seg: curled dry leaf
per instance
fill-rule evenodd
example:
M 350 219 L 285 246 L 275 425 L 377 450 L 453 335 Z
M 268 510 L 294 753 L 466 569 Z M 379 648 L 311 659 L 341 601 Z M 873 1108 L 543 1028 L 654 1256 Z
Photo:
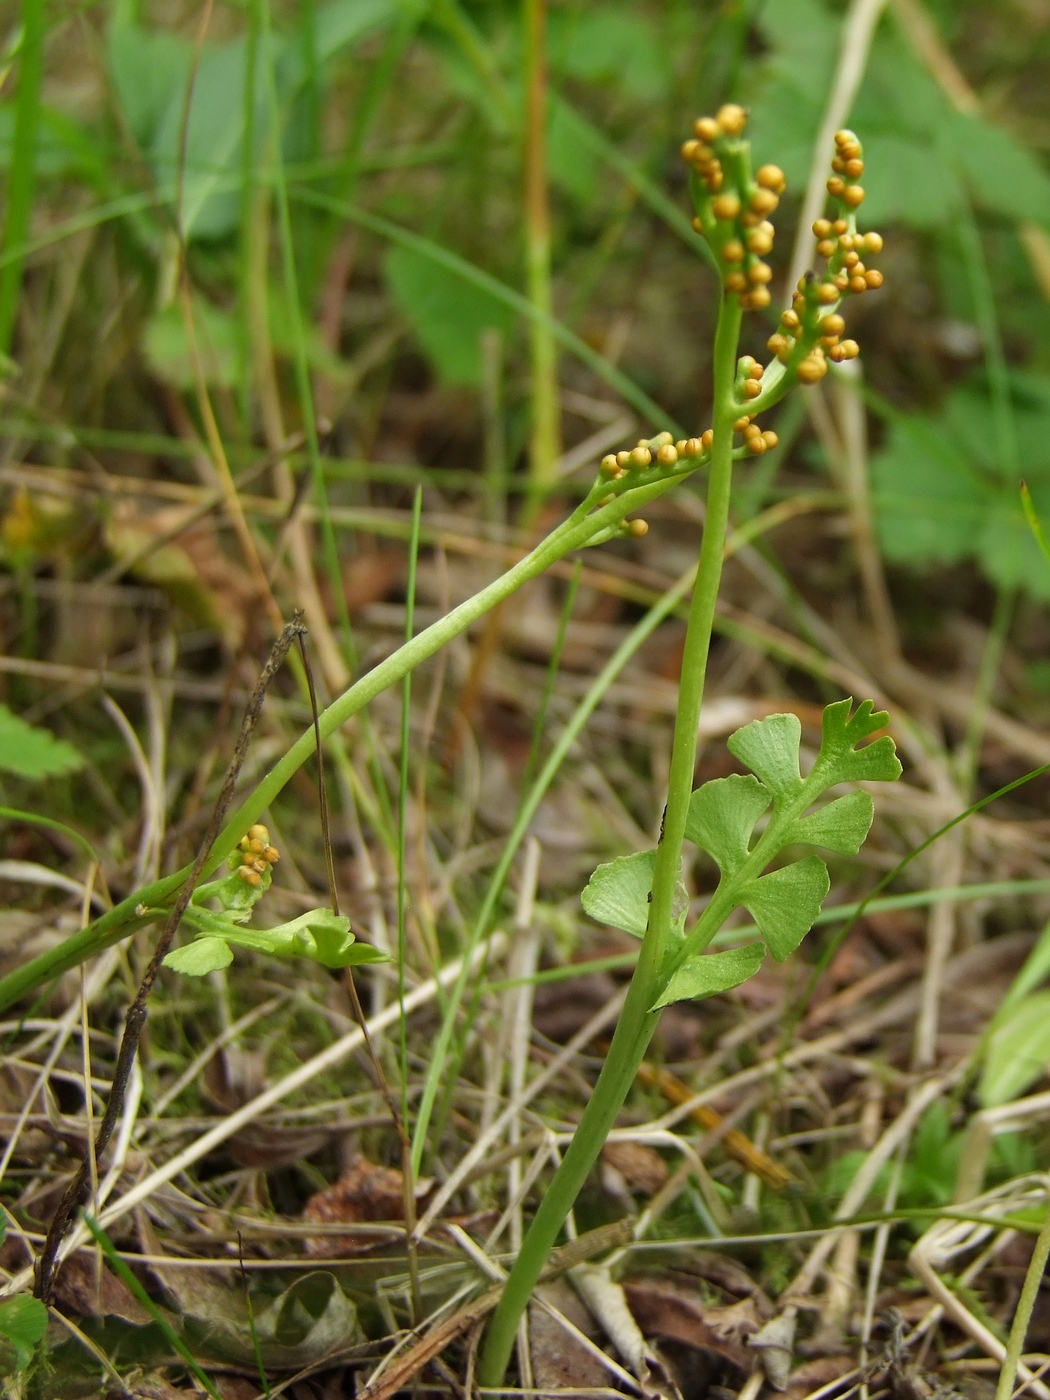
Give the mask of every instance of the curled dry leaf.
M 321 1224 L 390 1222 L 404 1220 L 403 1176 L 400 1170 L 377 1165 L 359 1154 L 337 1182 L 310 1197 L 303 1210 L 304 1219 Z M 335 1257 L 375 1246 L 375 1237 L 368 1234 L 349 1232 L 344 1235 L 327 1234 L 307 1240 L 306 1251 L 312 1257 Z M 430 1180 L 422 1179 L 415 1185 L 416 1200 L 424 1199 L 431 1189 Z
M 669 1170 L 665 1161 L 655 1149 L 643 1143 L 628 1141 L 614 1141 L 606 1143 L 602 1151 L 603 1160 L 618 1171 L 631 1190 L 641 1195 L 652 1196 L 664 1186 L 668 1180 Z

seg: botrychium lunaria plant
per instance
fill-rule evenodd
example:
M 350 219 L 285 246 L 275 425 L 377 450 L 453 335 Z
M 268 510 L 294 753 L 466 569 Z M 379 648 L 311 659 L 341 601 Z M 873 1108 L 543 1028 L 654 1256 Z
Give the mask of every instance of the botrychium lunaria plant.
M 589 914 L 642 938 L 636 969 L 601 1073 L 568 1149 L 533 1218 L 490 1324 L 478 1372 L 482 1387 L 501 1385 L 520 1319 L 558 1235 L 631 1087 L 663 1006 L 728 990 L 754 976 L 767 954 L 781 961 L 795 951 L 811 927 L 831 886 L 827 866 L 816 853 L 786 860 L 781 853 L 804 845 L 855 856 L 869 831 L 875 809 L 868 791 L 849 791 L 811 810 L 829 789 L 844 783 L 894 780 L 901 771 L 891 737 L 882 733 L 890 718 L 866 700 L 854 711 L 851 698 L 827 706 L 818 758 L 804 777 L 800 767 L 801 724 L 794 714 L 771 715 L 732 734 L 728 748 L 749 771 L 693 787 L 699 717 L 726 536 L 733 460 L 775 448 L 777 435 L 756 421 L 797 383 L 816 385 L 835 364 L 859 354 L 838 308 L 844 299 L 881 286 L 883 274 L 863 261 L 883 247 L 879 234 L 858 232 L 856 214 L 864 198 L 862 146 L 852 131 L 838 131 L 827 190 L 834 209 L 812 226 L 823 268 L 803 276 L 767 345 L 773 359 L 766 365 L 737 351 L 743 314 L 770 307 L 775 213 L 787 182 L 779 166 L 765 163 L 753 174 L 744 108 L 728 103 L 713 117 L 701 117 L 681 152 L 690 168 L 696 230 L 708 240 L 723 287 L 715 336 L 712 425 L 695 438 L 674 442 L 668 432 L 603 460 L 600 471 L 613 492 L 628 490 L 648 473 L 709 464 L 707 507 L 686 637 L 666 805 L 658 847 L 599 866 L 582 897 Z M 719 884 L 700 917 L 689 928 L 681 859 L 686 842 L 710 855 L 720 870 Z M 759 938 L 718 953 L 706 951 L 729 915 L 740 907 L 751 913 Z
M 424 629 L 350 685 L 284 753 L 225 822 L 203 868 L 213 878 L 193 891 L 182 920 L 193 937 L 163 959 L 168 968 L 196 977 L 230 964 L 236 946 L 287 957 L 308 957 L 334 968 L 378 960 L 380 952 L 355 940 L 345 916 L 320 908 L 271 929 L 248 925 L 269 888 L 277 854 L 260 819 L 317 745 L 521 586 L 578 549 L 649 530 L 638 511 L 699 469 L 708 469 L 706 512 L 688 617 L 666 801 L 658 846 L 598 867 L 582 897 L 590 914 L 640 937 L 637 965 L 603 1067 L 572 1141 L 539 1204 L 490 1323 L 477 1373 L 482 1387 L 500 1387 L 522 1315 L 574 1202 L 636 1078 L 663 1005 L 729 990 L 754 975 L 765 957 L 788 958 L 814 923 L 831 881 L 821 856 L 795 854 L 799 846 L 856 855 L 873 819 L 873 801 L 865 789 L 825 796 L 838 785 L 893 780 L 901 772 L 884 714 L 845 698 L 826 707 L 818 756 L 807 774 L 800 772 L 800 723 L 794 715 L 770 715 L 731 735 L 727 747 L 748 771 L 693 788 L 699 718 L 727 533 L 733 461 L 759 456 L 777 446 L 776 432 L 758 421 L 797 384 L 816 385 L 833 365 L 857 356 L 857 342 L 846 337 L 842 303 L 881 285 L 883 275 L 867 261 L 883 247 L 879 234 L 857 230 L 864 167 L 861 143 L 850 130 L 838 131 L 827 190 L 832 208 L 813 224 L 819 268 L 802 277 L 768 342 L 769 363 L 738 353 L 743 315 L 765 313 L 772 304 L 774 216 L 786 184 L 780 167 L 766 163 L 753 172 L 744 108 L 730 103 L 700 119 L 682 150 L 690 169 L 696 228 L 708 242 L 720 278 L 710 425 L 692 437 L 662 431 L 602 460 L 590 491 L 568 517 L 507 572 Z M 170 915 L 192 870 L 187 866 L 135 892 L 66 941 L 0 978 L 0 1010 L 123 938 Z M 715 860 L 720 882 L 699 918 L 689 925 L 682 861 L 686 843 Z M 730 914 L 741 907 L 751 914 L 757 935 L 741 946 L 707 951 Z M 472 943 L 448 998 L 442 1035 L 454 1025 L 470 974 Z M 427 1117 L 420 1108 L 415 1129 L 425 1134 Z

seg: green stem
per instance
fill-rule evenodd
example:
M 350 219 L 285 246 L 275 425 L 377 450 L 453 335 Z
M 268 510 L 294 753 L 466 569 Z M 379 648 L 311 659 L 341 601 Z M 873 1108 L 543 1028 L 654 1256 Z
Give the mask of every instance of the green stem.
M 732 469 L 732 425 L 739 412 L 733 394 L 741 313 L 737 297 L 724 297 L 715 338 L 714 375 L 714 439 L 706 516 L 684 650 L 666 807 L 655 866 L 648 927 L 628 993 L 603 1069 L 574 1136 L 529 1228 L 489 1327 L 478 1371 L 480 1386 L 494 1389 L 502 1383 L 520 1320 L 562 1226 L 600 1152 L 634 1080 L 659 1016 L 652 1008 L 667 972 L 668 948 L 686 820 L 693 782 L 699 718 L 726 538 Z
M 1013 1393 L 1018 1368 L 1023 1351 L 1027 1331 L 1050 1255 L 1050 1208 L 1037 1238 L 1032 1258 L 1029 1264 L 1008 1339 L 1006 1354 L 997 1384 L 995 1400 L 1009 1400 Z
M 525 224 L 528 298 L 539 315 L 529 323 L 532 378 L 532 421 L 530 450 L 531 510 L 535 510 L 552 481 L 559 450 L 559 414 L 556 345 L 551 331 L 552 307 L 550 264 L 550 227 L 546 171 L 547 94 L 546 73 L 546 0 L 524 0 L 526 107 L 525 136 Z
M 510 594 L 573 551 L 593 543 L 631 511 L 640 508 L 668 491 L 686 472 L 664 475 L 652 471 L 637 485 L 618 494 L 604 506 L 594 509 L 595 501 L 608 487 L 598 484 L 570 516 L 526 556 L 494 582 L 424 630 L 348 688 L 320 714 L 318 723 L 322 740 L 328 738 L 383 691 L 421 664 Z M 0 1011 L 36 987 L 62 974 L 157 919 L 157 909 L 170 900 L 190 871 L 188 866 L 134 893 L 76 935 L 0 979 Z M 314 752 L 316 734 L 310 725 L 229 818 L 218 837 L 203 872 L 205 877 L 215 870 Z
M 37 142 L 40 115 L 45 33 L 45 0 L 25 0 L 22 9 L 21 63 L 7 192 L 7 211 L 3 234 L 3 252 L 8 259 L 0 272 L 0 353 L 8 355 L 12 343 L 31 219 L 36 166 Z

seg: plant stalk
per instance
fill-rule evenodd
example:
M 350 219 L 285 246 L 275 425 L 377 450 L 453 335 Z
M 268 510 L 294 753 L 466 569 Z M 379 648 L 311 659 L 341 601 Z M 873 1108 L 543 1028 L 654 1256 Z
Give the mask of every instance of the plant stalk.
M 595 510 L 595 501 L 607 488 L 599 483 L 569 517 L 510 570 L 417 635 L 348 688 L 320 714 L 318 724 L 322 740 L 330 737 L 382 692 L 435 653 L 509 595 L 574 550 L 599 542 L 624 516 L 667 492 L 684 474 L 653 475 L 650 479 Z M 167 914 L 166 904 L 174 896 L 190 872 L 188 866 L 137 891 L 63 943 L 0 978 L 0 1011 L 45 983 Z M 216 869 L 314 751 L 316 734 L 311 724 L 231 815 L 215 842 L 202 874 L 205 878 Z
M 520 1321 L 560 1231 L 626 1099 L 660 1015 L 651 1009 L 667 976 L 674 903 L 695 764 L 699 719 L 726 538 L 732 471 L 732 426 L 738 411 L 733 394 L 741 313 L 737 296 L 723 297 L 715 340 L 713 445 L 706 515 L 684 649 L 667 800 L 655 865 L 648 926 L 625 1002 L 602 1071 L 573 1138 L 529 1228 L 488 1329 L 478 1373 L 480 1386 L 494 1389 L 502 1384 Z
M 550 228 L 546 165 L 547 106 L 546 0 L 524 0 L 526 108 L 524 165 L 527 284 L 529 302 L 539 314 L 530 324 L 532 399 L 532 422 L 530 448 L 531 513 L 536 509 L 552 482 L 559 451 L 559 404 L 556 348 L 550 325 L 552 316 Z
M 1023 1351 L 1028 1328 L 1050 1255 L 1050 1207 L 1040 1230 L 1025 1277 L 1020 1297 L 1009 1334 L 1006 1353 L 997 1384 L 995 1400 L 1011 1400 Z

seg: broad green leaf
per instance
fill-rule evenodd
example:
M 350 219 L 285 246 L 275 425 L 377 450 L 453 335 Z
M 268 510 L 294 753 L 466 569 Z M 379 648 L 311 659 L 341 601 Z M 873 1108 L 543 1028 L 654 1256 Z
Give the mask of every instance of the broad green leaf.
M 763 960 L 766 949 L 762 943 L 757 941 L 746 945 L 716 953 L 698 955 L 688 960 L 676 970 L 651 1010 L 680 1001 L 698 999 L 726 991 L 745 982 L 757 972 Z
M 771 715 L 753 722 L 734 733 L 726 743 L 731 752 L 752 770 L 776 799 L 793 797 L 801 785 L 799 765 L 799 748 L 801 736 L 801 724 L 795 713 Z
M 752 775 L 732 775 L 726 778 L 710 780 L 692 794 L 686 822 L 685 837 L 710 853 L 724 875 L 732 875 L 747 859 L 751 836 L 756 822 L 771 804 L 771 793 Z
M 53 736 L 49 730 L 30 725 L 14 714 L 4 705 L 0 703 L 0 769 L 26 779 L 39 779 L 67 774 L 81 767 L 84 760 L 73 746 Z
M 648 850 L 617 858 L 596 868 L 581 895 L 581 901 L 587 914 L 597 922 L 608 924 L 640 938 L 646 933 L 656 851 Z
M 113 23 L 108 40 L 108 56 L 111 79 L 129 130 L 144 151 L 152 145 L 161 117 L 177 95 L 185 93 L 192 65 L 193 43 L 170 31 L 150 31 L 138 25 Z
M 949 223 L 961 200 L 961 191 L 951 167 L 938 157 L 937 149 L 927 141 L 894 134 L 877 134 L 864 138 L 865 184 L 866 197 L 863 211 L 865 227 L 899 223 L 921 229 L 942 227 Z
M 792 186 L 800 186 L 808 177 L 814 140 L 822 117 L 824 96 L 831 82 L 839 46 L 839 21 L 820 0 L 769 0 L 755 12 L 755 21 L 770 51 L 753 69 L 753 77 L 743 100 L 750 109 L 748 132 L 759 160 L 776 159 Z
M 28 1294 L 20 1294 L 0 1302 L 0 1337 L 7 1341 L 14 1350 L 16 1371 L 22 1371 L 30 1364 L 33 1351 L 46 1332 L 48 1317 L 47 1307 L 40 1301 Z
M 507 335 L 512 325 L 512 316 L 508 308 L 484 290 L 408 247 L 395 247 L 386 258 L 386 277 L 395 298 L 440 377 L 447 383 L 480 385 L 482 372 L 481 349 L 482 335 L 488 329 L 496 329 Z
M 233 955 L 228 943 L 218 936 L 205 936 L 168 953 L 163 960 L 163 965 L 178 973 L 191 976 L 201 976 L 228 966 L 232 961 Z
M 808 844 L 817 845 L 840 854 L 856 855 L 865 839 L 874 818 L 874 801 L 866 792 L 855 792 L 840 797 L 795 823 L 788 831 L 784 844 Z
M 1041 992 L 1024 997 L 1015 1003 L 989 1037 L 984 1066 L 978 1086 L 978 1094 L 983 1107 L 992 1107 L 1015 1099 L 1040 1077 L 1050 1063 L 1050 992 Z
M 874 712 L 874 701 L 863 700 L 851 717 L 852 698 L 826 706 L 822 719 L 823 732 L 821 745 L 814 771 L 819 771 L 824 788 L 846 781 L 895 781 L 903 771 L 890 736 L 884 736 L 859 749 L 855 747 L 862 740 L 884 728 L 890 720 L 885 711 Z
M 153 314 L 145 328 L 145 349 L 147 362 L 159 379 L 181 390 L 188 390 L 196 384 L 196 366 L 192 355 L 181 304 L 176 302 Z M 201 296 L 192 297 L 194 332 L 204 379 L 207 383 L 230 387 L 237 380 L 238 330 L 233 314 L 218 308 Z
M 750 911 L 772 954 L 779 961 L 786 959 L 798 946 L 811 927 L 830 888 L 830 881 L 826 867 L 820 857 L 810 856 L 747 883 L 739 893 L 739 902 Z
M 1044 223 L 1050 222 L 1050 179 L 1038 158 L 1006 131 L 977 116 L 948 110 L 945 130 L 959 166 L 964 173 L 977 203 L 998 217 L 1019 220 L 1034 219 Z
M 643 13 L 618 5 L 595 6 L 591 5 L 561 13 L 562 23 L 552 25 L 551 50 L 553 63 L 566 75 L 592 82 L 605 80 L 642 101 L 658 99 L 668 90 L 672 76 L 665 45 L 653 20 Z

